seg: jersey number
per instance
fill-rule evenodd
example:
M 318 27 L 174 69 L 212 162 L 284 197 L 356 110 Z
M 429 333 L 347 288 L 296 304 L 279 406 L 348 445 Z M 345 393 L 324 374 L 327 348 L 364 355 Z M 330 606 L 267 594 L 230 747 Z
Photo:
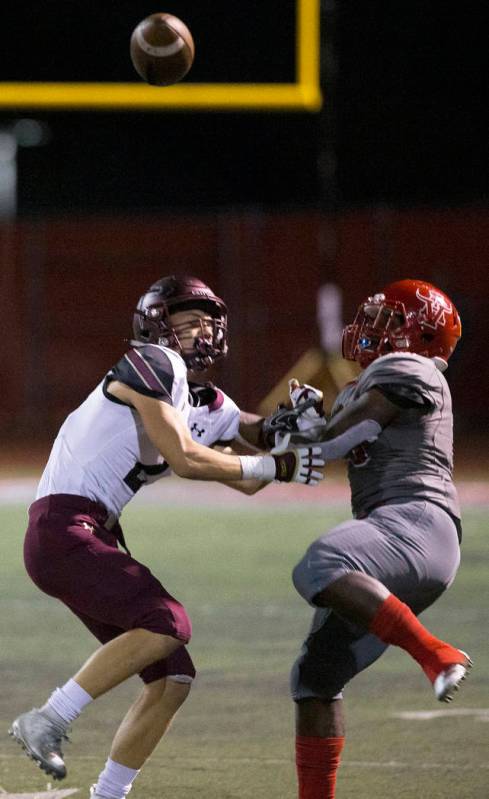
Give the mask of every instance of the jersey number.
M 168 464 L 144 465 L 137 461 L 135 465 L 124 478 L 125 483 L 133 493 L 136 493 L 143 485 L 147 483 L 150 477 L 162 475 L 168 468 Z

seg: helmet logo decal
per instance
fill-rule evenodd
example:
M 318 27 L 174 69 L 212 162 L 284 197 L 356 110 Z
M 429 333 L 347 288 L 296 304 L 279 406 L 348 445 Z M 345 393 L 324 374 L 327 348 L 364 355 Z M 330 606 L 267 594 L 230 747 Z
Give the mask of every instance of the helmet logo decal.
M 446 324 L 446 314 L 452 313 L 453 309 L 452 304 L 443 296 L 434 290 L 429 288 L 428 296 L 423 295 L 419 287 L 416 291 L 416 297 L 423 303 L 417 315 L 419 322 L 435 330 L 440 326 L 444 327 Z

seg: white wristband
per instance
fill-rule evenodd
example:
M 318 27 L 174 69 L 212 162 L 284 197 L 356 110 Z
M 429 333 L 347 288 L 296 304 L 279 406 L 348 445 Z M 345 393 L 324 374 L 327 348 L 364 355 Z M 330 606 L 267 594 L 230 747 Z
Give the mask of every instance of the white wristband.
M 269 454 L 264 456 L 239 456 L 242 472 L 242 479 L 247 480 L 256 479 L 268 482 L 274 481 L 276 474 L 276 466 L 274 458 Z

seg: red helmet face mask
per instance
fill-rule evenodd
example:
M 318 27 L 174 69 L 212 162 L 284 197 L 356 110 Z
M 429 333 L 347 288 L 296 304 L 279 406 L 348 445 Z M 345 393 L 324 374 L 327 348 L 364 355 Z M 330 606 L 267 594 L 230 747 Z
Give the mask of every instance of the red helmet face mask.
M 133 317 L 133 337 L 139 342 L 158 344 L 166 346 L 179 352 L 189 369 L 196 371 L 203 371 L 210 367 L 214 362 L 227 354 L 227 310 L 223 301 L 204 283 L 197 278 L 188 276 L 179 277 L 171 276 L 161 279 L 152 285 L 139 301 Z M 193 309 L 204 311 L 212 320 L 209 333 L 209 324 L 204 325 L 200 319 L 201 334 L 195 338 L 191 352 L 184 351 L 176 329 L 171 323 L 171 314 L 181 311 L 189 311 Z
M 448 296 L 431 284 L 424 281 L 407 279 L 390 284 L 381 291 L 360 304 L 353 322 L 344 329 L 342 342 L 343 358 L 354 360 L 363 368 L 382 355 L 395 352 L 410 352 L 447 362 L 461 335 L 461 324 L 459 314 Z

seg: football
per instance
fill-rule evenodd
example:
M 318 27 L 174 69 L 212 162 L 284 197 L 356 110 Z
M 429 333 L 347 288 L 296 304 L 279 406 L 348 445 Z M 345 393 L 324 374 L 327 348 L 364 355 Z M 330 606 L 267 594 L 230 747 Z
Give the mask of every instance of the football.
M 154 13 L 141 21 L 133 31 L 130 42 L 130 53 L 133 66 L 142 79 L 151 85 L 160 86 L 168 86 L 180 81 L 189 71 L 193 63 L 195 51 L 193 38 L 189 29 L 180 19 L 169 13 Z

